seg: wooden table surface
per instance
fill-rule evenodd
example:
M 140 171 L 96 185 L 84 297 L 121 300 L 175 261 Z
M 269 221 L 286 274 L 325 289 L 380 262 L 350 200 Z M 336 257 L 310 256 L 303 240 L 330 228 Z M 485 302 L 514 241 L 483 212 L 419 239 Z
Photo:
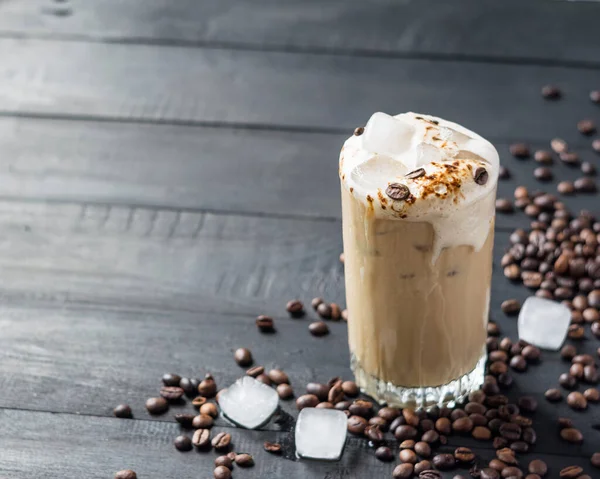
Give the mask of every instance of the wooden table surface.
M 555 180 L 545 186 L 532 178 L 533 160 L 518 161 L 508 154 L 508 144 L 518 140 L 543 149 L 556 136 L 566 139 L 583 158 L 600 166 L 600 160 L 574 126 L 582 117 L 600 121 L 600 108 L 588 101 L 589 90 L 600 87 L 600 4 L 540 1 L 306 0 L 2 0 L 0 8 L 0 478 L 111 478 L 116 470 L 134 468 L 140 478 L 211 478 L 215 454 L 178 453 L 171 444 L 179 429 L 171 414 L 151 418 L 143 407 L 145 399 L 156 394 L 163 372 L 199 377 L 209 371 L 223 387 L 244 372 L 232 360 L 232 349 L 250 347 L 258 364 L 286 369 L 298 391 L 310 380 L 325 382 L 334 375 L 349 377 L 345 323 L 331 324 L 331 335 L 319 339 L 308 335 L 308 319 L 288 320 L 284 303 L 295 296 L 307 302 L 315 296 L 344 303 L 337 157 L 342 141 L 374 111 L 423 111 L 458 121 L 492 139 L 514 177 L 499 184 L 499 197 L 510 197 L 517 183 L 554 192 L 558 179 L 575 179 L 581 173 L 560 163 L 553 167 Z M 255 468 L 235 471 L 235 478 L 390 478 L 393 465 L 379 462 L 364 440 L 350 438 L 340 463 L 301 462 L 293 456 L 293 419 L 255 431 L 236 430 L 220 419 L 215 429 L 232 432 L 235 450 L 255 455 Z M 588 457 L 600 448 L 600 405 L 580 414 L 543 400 L 543 393 L 567 367 L 555 353 L 544 353 L 544 361 L 516 380 L 510 395 L 533 394 L 541 403 L 535 419 L 539 440 L 529 457 L 546 459 L 555 478 L 561 467 L 577 463 L 595 478 Z M 500 313 L 499 304 L 510 296 L 523 300 L 531 292 L 504 279 L 498 263 L 513 228 L 529 224 L 521 212 L 498 217 L 491 316 L 506 334 L 516 338 L 516 322 Z M 582 446 L 568 445 L 558 439 L 556 417 L 570 416 L 587 437 Z M 574 212 L 584 208 L 600 214 L 598 196 L 579 195 L 564 200 Z M 493 457 L 492 445 L 453 437 L 446 449 L 460 445 L 472 446 L 483 460 Z M 277 334 L 259 335 L 253 322 L 258 313 L 276 317 Z M 561 101 L 545 102 L 538 92 L 547 83 L 559 84 L 565 95 Z M 264 440 L 283 442 L 288 453 L 277 459 L 261 450 Z M 112 408 L 123 401 L 133 405 L 135 420 L 112 418 Z M 579 350 L 593 353 L 599 344 L 588 335 Z M 282 411 L 295 417 L 294 404 L 286 402 Z M 193 410 L 189 404 L 172 411 Z

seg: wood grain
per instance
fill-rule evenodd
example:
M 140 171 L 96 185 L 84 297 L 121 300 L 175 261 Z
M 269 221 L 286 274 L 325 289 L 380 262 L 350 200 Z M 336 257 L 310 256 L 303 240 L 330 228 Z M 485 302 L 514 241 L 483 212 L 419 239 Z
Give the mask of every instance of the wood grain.
M 119 0 L 82 0 L 66 5 L 53 5 L 41 0 L 19 0 L 0 4 L 0 32 L 22 36 L 43 35 L 51 37 L 80 38 L 116 42 L 137 42 L 227 45 L 236 48 L 330 51 L 341 53 L 367 55 L 399 55 L 482 59 L 488 61 L 518 61 L 600 66 L 597 52 L 600 47 L 596 22 L 600 7 L 594 3 L 578 4 L 537 0 L 523 1 L 462 0 L 458 6 L 441 0 L 423 2 L 416 0 L 380 0 L 368 3 L 337 0 L 282 1 L 264 0 L 249 2 L 237 0 L 142 0 L 123 2 Z
M 292 217 L 340 219 L 340 205 L 337 166 L 338 155 L 347 133 L 337 134 L 153 125 L 119 124 L 102 122 L 60 121 L 48 119 L 0 118 L 0 174 L 0 198 L 88 203 L 104 207 L 168 208 L 181 213 L 221 212 Z M 503 163 L 512 173 L 511 179 L 499 181 L 498 197 L 511 198 L 517 185 L 525 185 L 532 191 L 538 189 L 555 193 L 558 181 L 578 178 L 581 174 L 579 168 L 568 167 L 557 160 L 552 168 L 555 178 L 549 183 L 542 183 L 534 179 L 532 171 L 539 164 L 532 160 L 517 160 L 508 153 L 509 144 L 495 142 Z M 600 214 L 600 206 L 586 194 L 563 198 L 571 210 L 591 209 Z M 496 224 L 498 229 L 515 228 L 526 223 L 526 217 L 519 212 L 511 215 L 498 214 Z M 581 148 L 574 147 L 583 160 L 597 163 L 597 156 L 588 145 L 589 140 L 580 140 Z M 548 148 L 547 143 L 532 143 L 531 149 Z
M 141 421 L 134 421 L 8 410 L 0 410 L 0 443 L 3 453 L 0 457 L 0 479 L 24 479 L 34 477 L 41 479 L 53 479 L 57 477 L 68 479 L 86 478 L 93 479 L 111 478 L 115 472 L 124 468 L 133 468 L 141 479 L 162 479 L 166 477 L 212 477 L 213 461 L 218 455 L 214 452 L 198 453 L 193 451 L 186 453 L 176 452 L 171 440 L 180 433 L 177 424 Z M 232 432 L 234 449 L 252 454 L 256 464 L 253 468 L 243 470 L 235 468 L 235 476 L 251 479 L 278 479 L 282 477 L 305 477 L 327 479 L 353 479 L 373 476 L 390 477 L 394 464 L 385 464 L 375 459 L 373 452 L 363 440 L 349 438 L 342 461 L 333 463 L 296 459 L 293 455 L 293 445 L 289 433 L 271 433 L 236 430 Z M 567 465 L 579 464 L 593 477 L 594 472 L 587 459 L 566 455 L 547 455 L 539 453 L 529 456 L 543 459 L 549 466 L 549 473 L 554 474 Z M 287 453 L 283 457 L 273 456 L 263 451 L 262 445 L 265 440 L 282 442 Z M 479 461 L 492 459 L 492 450 L 477 451 Z M 466 474 L 466 468 L 442 474 L 443 479 L 450 479 L 458 472 Z M 443 451 L 452 453 L 453 448 L 447 447 Z
M 597 73 L 589 70 L 548 67 L 405 59 L 358 58 L 323 55 L 237 51 L 137 45 L 92 44 L 71 42 L 1 39 L 0 44 L 0 101 L 4 115 L 94 118 L 185 124 L 233 124 L 256 128 L 301 129 L 346 132 L 364 123 L 374 111 L 431 111 L 472 128 L 493 140 L 523 139 L 545 141 L 555 135 L 571 139 L 577 137 L 576 124 L 582 117 L 597 116 L 597 109 L 588 99 L 589 90 L 597 86 Z M 562 86 L 569 101 L 545 102 L 540 95 L 540 87 L 550 81 Z

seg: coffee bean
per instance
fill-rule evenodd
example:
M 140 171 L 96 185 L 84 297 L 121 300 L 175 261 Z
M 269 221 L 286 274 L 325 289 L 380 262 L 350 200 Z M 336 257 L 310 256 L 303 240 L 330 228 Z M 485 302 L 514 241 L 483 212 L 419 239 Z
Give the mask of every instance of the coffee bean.
M 318 397 L 312 394 L 306 394 L 297 398 L 296 402 L 297 410 L 301 410 L 308 407 L 316 407 L 316 406 L 319 402 L 319 401 Z
M 515 299 L 508 299 L 504 301 L 503 301 L 501 305 L 501 309 L 505 314 L 510 315 L 514 315 L 518 313 L 520 311 L 521 305 L 519 301 Z
M 176 437 L 174 444 L 176 449 L 182 452 L 190 451 L 192 448 L 192 442 L 190 438 L 186 436 L 182 435 Z
M 480 479 L 498 479 L 501 477 L 500 476 L 499 472 L 494 469 L 490 468 L 485 468 L 481 470 L 480 475 Z
M 573 182 L 569 181 L 562 181 L 557 184 L 557 190 L 560 194 L 567 195 L 571 195 L 575 192 L 575 188 Z
M 399 454 L 399 458 L 401 462 L 414 464 L 418 461 L 416 453 L 413 450 L 409 449 L 402 449 Z
M 231 470 L 228 468 L 224 466 L 218 466 L 213 470 L 213 475 L 215 479 L 230 479 L 231 477 Z
M 539 167 L 534 169 L 533 173 L 534 177 L 540 181 L 548 181 L 552 180 L 553 176 L 552 170 L 550 168 L 546 167 Z
M 537 441 L 537 436 L 536 432 L 533 428 L 529 427 L 527 427 L 523 430 L 522 434 L 522 438 L 526 443 L 530 445 L 534 445 Z
M 573 152 L 565 152 L 559 154 L 559 157 L 562 162 L 570 166 L 574 166 L 578 164 L 579 162 L 579 156 L 577 153 Z
M 442 453 L 443 454 L 438 454 L 433 457 L 432 462 L 434 466 L 441 470 L 448 470 L 454 468 L 456 464 L 455 458 L 452 454 Z
M 218 409 L 216 405 L 212 403 L 206 403 L 201 406 L 200 406 L 199 410 L 200 414 L 202 414 L 210 416 L 214 418 L 218 417 Z
M 596 131 L 596 127 L 593 121 L 588 119 L 584 119 L 586 120 L 582 120 L 577 123 L 577 128 L 579 132 L 585 135 L 589 135 L 595 132 Z
M 211 374 L 206 374 L 205 378 L 201 381 L 198 387 L 198 391 L 200 395 L 207 398 L 211 398 L 215 396 L 217 391 L 217 386 Z
M 196 397 L 192 400 L 192 405 L 198 408 L 205 404 L 207 401 L 208 400 L 204 397 L 200 396 Z
M 569 372 L 570 375 L 578 379 L 582 379 L 584 371 L 584 366 L 576 363 L 571 365 Z
M 507 179 L 511 177 L 510 171 L 505 166 L 501 165 L 500 166 L 498 172 L 498 178 L 501 179 Z
M 599 402 L 600 400 L 600 392 L 598 389 L 592 388 L 588 388 L 590 389 L 585 390 L 583 394 L 584 398 L 589 402 L 594 402 L 592 403 Z
M 306 394 L 312 394 L 318 397 L 321 402 L 327 400 L 328 394 L 330 388 L 326 385 L 321 383 L 317 383 L 311 382 L 306 385 Z
M 283 400 L 292 398 L 294 396 L 294 392 L 292 387 L 288 384 L 284 383 L 277 385 L 276 389 L 279 396 L 279 398 Z
M 589 323 L 593 323 L 599 321 L 600 321 L 600 313 L 597 309 L 593 308 L 585 308 L 582 313 L 582 316 L 585 322 Z
M 433 466 L 429 460 L 423 460 L 419 462 L 417 462 L 414 466 L 414 473 L 418 475 L 422 473 L 424 471 L 431 470 Z
M 343 309 L 341 313 L 341 317 L 343 321 L 347 322 L 349 317 L 348 314 L 349 314 L 347 309 Z
M 251 368 L 246 371 L 246 375 L 250 376 L 251 377 L 256 378 L 260 375 L 264 373 L 264 367 L 262 366 L 256 366 Z
M 192 428 L 193 421 L 196 416 L 192 414 L 176 414 L 175 413 L 174 418 L 182 427 L 187 428 Z
M 512 202 L 510 200 L 503 198 L 498 198 L 495 203 L 495 207 L 496 211 L 504 213 L 512 213 L 514 210 Z
M 591 307 L 596 308 L 600 308 L 600 289 L 595 289 L 589 293 L 588 296 L 588 302 L 590 306 Z
M 132 470 L 128 469 L 126 470 L 122 470 L 115 473 L 114 479 L 137 479 L 137 474 Z
M 493 439 L 493 443 L 492 445 L 494 449 L 502 449 L 507 447 L 508 446 L 508 442 L 507 440 L 503 438 L 498 436 Z
M 525 359 L 522 355 L 517 355 L 512 357 L 509 364 L 510 364 L 511 368 L 519 372 L 524 372 L 527 368 L 527 363 Z
M 327 400 L 332 403 L 334 404 L 343 400 L 344 398 L 344 392 L 343 392 L 341 383 L 339 383 L 333 386 L 329 391 Z
M 566 389 L 572 390 L 573 389 L 577 386 L 577 379 L 567 373 L 564 373 L 559 376 L 559 384 Z
M 571 345 L 564 345 L 560 352 L 561 356 L 563 359 L 567 359 L 569 360 L 575 357 L 577 353 L 575 346 Z
M 543 460 L 535 459 L 530 462 L 528 466 L 528 471 L 533 474 L 537 474 L 540 476 L 545 476 L 547 473 L 548 469 L 546 464 Z
M 404 440 L 399 444 L 399 448 L 402 449 L 414 449 L 416 442 L 416 441 L 411 439 L 407 439 L 405 440 Z
M 256 325 L 261 332 L 266 333 L 271 333 L 275 331 L 274 324 L 274 320 L 271 316 L 261 315 L 256 318 Z
M 600 139 L 597 139 L 592 142 L 592 148 L 595 152 L 600 153 Z M 599 93 L 599 97 L 600 99 L 600 95 Z M 598 93 L 597 91 L 596 93 Z
M 546 86 L 542 87 L 541 93 L 544 98 L 550 100 L 555 100 L 560 98 L 562 94 L 561 90 L 557 87 L 553 85 L 544 85 Z
M 354 397 L 358 395 L 360 391 L 358 387 L 355 382 L 351 381 L 344 381 L 342 384 L 342 389 L 346 396 L 350 397 Z
M 579 477 L 583 473 L 583 469 L 581 467 L 573 465 L 562 469 L 559 474 L 560 479 L 574 479 Z
M 331 319 L 334 321 L 339 321 L 341 318 L 341 308 L 336 303 L 332 303 L 330 304 L 331 310 Z
M 389 422 L 393 421 L 399 416 L 400 412 L 398 409 L 389 407 L 383 407 L 378 411 L 377 415 L 382 418 Z
M 576 410 L 582 410 L 587 408 L 587 401 L 581 392 L 573 391 L 567 397 L 567 404 L 572 408 Z
M 279 369 L 271 369 L 268 373 L 269 378 L 274 384 L 278 385 L 284 383 L 290 384 L 289 378 L 287 374 L 283 371 Z
M 596 174 L 596 169 L 594 165 L 592 163 L 588 162 L 583 162 L 581 165 L 581 170 L 583 174 L 592 176 Z
M 518 405 L 521 410 L 521 411 L 530 412 L 535 412 L 538 406 L 538 402 L 537 401 L 534 397 L 530 396 L 521 396 L 518 401 Z
M 199 429 L 194 432 L 192 438 L 192 442 L 193 446 L 200 448 L 207 448 L 210 444 L 210 429 Z
M 510 145 L 509 150 L 512 155 L 518 158 L 527 158 L 530 156 L 530 152 L 529 148 L 526 144 L 522 143 L 516 143 Z
M 179 386 L 183 390 L 185 394 L 191 397 L 197 396 L 198 392 L 198 387 L 200 383 L 199 379 L 193 378 L 181 378 Z
M 321 402 L 314 407 L 318 408 L 327 409 L 332 409 L 334 408 L 334 404 L 330 402 L 324 401 L 326 402 Z
M 469 417 L 463 417 L 459 418 L 452 423 L 452 430 L 459 434 L 465 434 L 471 432 L 473 428 L 473 423 Z
M 523 475 L 522 471 L 518 468 L 514 466 L 510 466 L 502 470 L 501 474 L 503 478 L 510 479 L 519 479 L 523 477 Z
M 323 298 L 317 297 L 316 297 L 311 300 L 311 304 L 312 308 L 316 311 L 319 305 L 324 302 Z
M 488 466 L 493 469 L 499 472 L 501 472 L 505 467 L 506 469 L 507 465 L 498 459 L 492 459 L 491 461 L 490 459 Z
M 326 335 L 329 333 L 329 328 L 325 322 L 321 321 L 316 321 L 311 323 L 310 323 L 308 327 L 309 330 L 312 335 L 318 337 Z
M 600 468 L 600 452 L 597 452 L 593 454 L 590 459 L 592 466 L 597 467 L 595 468 Z
M 471 449 L 464 447 L 458 447 L 454 452 L 454 457 L 457 461 L 461 463 L 466 464 L 472 463 L 475 459 L 475 455 Z
M 348 409 L 352 403 L 352 401 L 346 400 L 344 401 L 338 402 L 338 403 L 334 405 L 334 409 L 344 411 L 348 411 L 348 413 L 349 413 Z
M 597 190 L 597 186 L 595 182 L 592 178 L 586 177 L 582 177 L 574 180 L 574 187 L 576 191 L 583 193 L 595 193 Z
M 595 321 L 591 326 L 591 332 L 598 338 L 600 338 L 600 321 Z
M 578 429 L 574 428 L 565 428 L 560 431 L 560 435 L 562 439 L 568 442 L 573 443 L 581 443 L 583 440 L 583 435 Z
M 240 467 L 245 468 L 254 466 L 254 461 L 253 457 L 249 454 L 245 453 L 239 453 L 241 454 L 237 454 L 235 460 L 235 464 L 239 466 Z
M 230 445 L 231 441 L 231 435 L 228 433 L 223 432 L 219 433 L 212 439 L 211 444 L 216 450 L 223 450 L 227 449 Z
M 515 457 L 515 452 L 508 448 L 502 448 L 504 449 L 497 450 L 496 453 L 497 458 L 501 461 L 509 465 L 516 465 L 517 461 Z
M 353 401 L 351 405 L 349 406 L 349 410 L 351 414 L 360 416 L 365 417 L 370 417 L 372 414 L 373 405 L 370 401 L 362 400 L 358 399 L 358 400 Z
M 489 440 L 491 437 L 491 431 L 487 427 L 481 426 L 477 426 L 473 429 L 472 433 L 472 437 L 478 440 Z
M 375 454 L 376 458 L 384 462 L 389 462 L 393 460 L 393 455 L 392 451 L 389 447 L 383 446 L 381 446 L 376 449 Z
M 395 479 L 407 479 L 413 477 L 413 464 L 405 463 L 406 464 L 401 464 L 395 467 L 392 473 L 392 477 Z
M 416 453 L 420 456 L 424 458 L 429 458 L 431 455 L 431 447 L 428 442 L 422 441 L 418 442 L 414 444 L 414 449 Z
M 451 422 L 448 418 L 444 417 L 440 417 L 435 423 L 435 427 L 437 431 L 441 434 L 450 434 L 452 425 L 451 426 Z
M 521 438 L 521 428 L 519 425 L 512 423 L 505 423 L 499 428 L 500 435 L 509 441 L 515 441 Z
M 421 431 L 426 432 L 435 428 L 433 420 L 432 420 L 428 418 L 424 418 L 426 419 L 421 419 L 420 425 Z
M 263 446 L 264 450 L 270 453 L 276 454 L 280 454 L 282 451 L 282 447 L 281 445 L 277 443 L 273 443 L 266 441 Z
M 167 373 L 162 376 L 162 381 L 165 387 L 166 386 L 172 386 L 179 387 L 180 381 L 181 381 L 181 377 L 179 375 L 171 373 Z
M 233 469 L 233 460 L 227 455 L 223 455 L 217 457 L 214 462 L 215 467 L 223 466 L 228 468 L 229 470 Z
M 287 302 L 286 307 L 287 312 L 293 317 L 300 317 L 304 315 L 304 307 L 302 302 L 298 300 L 291 300 Z
M 595 365 L 587 365 L 584 367 L 584 371 L 583 378 L 585 382 L 590 384 L 594 384 L 598 383 L 599 379 L 599 377 L 597 369 Z
M 214 423 L 214 420 L 212 416 L 205 414 L 199 414 L 192 419 L 192 426 L 196 429 L 208 429 L 212 427 Z
M 170 401 L 174 402 L 179 400 L 183 396 L 184 392 L 182 388 L 178 387 L 171 387 L 163 386 L 160 391 L 160 396 Z
M 164 413 L 168 410 L 169 406 L 167 400 L 161 396 L 156 398 L 148 398 L 145 404 L 146 408 L 150 414 L 155 415 L 159 415 Z
M 115 417 L 120 418 L 132 418 L 133 416 L 132 410 L 130 406 L 126 404 L 120 404 L 113 409 L 113 413 Z
M 489 175 L 486 169 L 482 167 L 478 167 L 475 169 L 474 176 L 474 182 L 480 185 L 484 185 L 488 182 Z
M 368 420 L 368 424 L 371 425 L 378 425 L 382 432 L 386 432 L 388 430 L 389 426 L 388 422 L 384 419 L 378 416 L 374 416 Z
M 317 307 L 316 311 L 321 318 L 327 319 L 331 319 L 332 317 L 332 308 L 329 303 L 321 302 Z
M 418 433 L 416 428 L 412 426 L 406 425 L 401 425 L 396 428 L 394 432 L 394 436 L 395 436 L 397 440 L 402 441 L 408 439 L 412 439 L 416 438 Z M 425 435 L 431 433 L 435 433 L 435 431 L 429 431 L 424 434 L 422 440 L 427 442 L 431 442 L 425 439 Z

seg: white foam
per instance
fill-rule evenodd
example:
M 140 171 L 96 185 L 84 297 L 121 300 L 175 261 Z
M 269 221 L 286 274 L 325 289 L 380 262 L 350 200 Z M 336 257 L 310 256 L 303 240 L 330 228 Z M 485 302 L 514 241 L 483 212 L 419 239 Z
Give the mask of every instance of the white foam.
M 430 222 L 435 229 L 434 261 L 443 248 L 461 245 L 472 245 L 477 251 L 484 245 L 494 217 L 495 195 L 499 165 L 499 156 L 492 144 L 477 134 L 455 123 L 435 117 L 409 112 L 394 117 L 378 112 L 371 117 L 362 135 L 350 137 L 345 143 L 340 156 L 340 176 L 342 183 L 354 197 L 370 208 L 376 217 Z M 411 196 L 405 200 L 393 200 L 385 194 L 386 187 L 393 182 L 407 185 Z M 473 173 L 477 167 L 485 167 L 489 176 L 487 183 L 482 185 L 475 182 Z M 403 176 L 418 168 L 423 168 L 426 175 L 411 179 Z M 380 127 L 382 132 L 372 131 Z

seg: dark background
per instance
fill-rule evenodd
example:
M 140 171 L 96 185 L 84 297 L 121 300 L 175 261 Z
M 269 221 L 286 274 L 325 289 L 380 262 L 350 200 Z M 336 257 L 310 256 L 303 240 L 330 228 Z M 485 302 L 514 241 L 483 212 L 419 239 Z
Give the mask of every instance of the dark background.
M 516 184 L 554 192 L 559 179 L 576 179 L 581 172 L 558 163 L 553 168 L 555 180 L 546 186 L 533 179 L 534 160 L 519 161 L 508 155 L 508 144 L 518 140 L 546 150 L 552 137 L 561 136 L 585 159 L 599 165 L 599 158 L 574 125 L 585 117 L 600 123 L 600 108 L 588 101 L 589 90 L 600 89 L 600 5 L 581 2 L 461 0 L 457 1 L 237 0 L 2 0 L 0 8 L 0 478 L 110 478 L 118 469 L 133 468 L 140 478 L 211 477 L 214 454 L 178 453 L 171 444 L 179 429 L 171 414 L 151 418 L 142 407 L 146 398 L 157 394 L 162 373 L 172 371 L 191 377 L 211 372 L 223 387 L 244 372 L 234 363 L 231 350 L 243 346 L 252 349 L 257 364 L 286 369 L 298 393 L 309 380 L 325 382 L 334 375 L 349 377 L 345 324 L 331 324 L 331 334 L 321 339 L 308 335 L 308 319 L 290 320 L 284 310 L 287 299 L 320 297 L 344 303 L 337 157 L 342 141 L 374 111 L 431 113 L 464 124 L 492 140 L 513 177 L 499 184 L 499 197 L 511 197 Z M 235 450 L 254 454 L 256 467 L 233 472 L 236 478 L 345 478 L 390 477 L 393 466 L 376 460 L 366 441 L 350 437 L 341 463 L 294 461 L 290 421 L 255 431 L 232 429 L 220 420 L 217 429 L 232 432 Z M 517 379 L 511 395 L 532 394 L 541 402 L 535 418 L 540 442 L 522 463 L 537 457 L 548 461 L 556 478 L 560 468 L 577 462 L 591 474 L 588 458 L 600 445 L 598 405 L 581 414 L 544 401 L 543 394 L 568 367 L 556 354 L 544 353 L 544 362 Z M 505 280 L 498 263 L 513 227 L 529 225 L 521 212 L 497 217 L 492 314 L 504 333 L 516 338 L 516 322 L 500 313 L 499 304 L 510 296 L 523 300 L 530 292 Z M 587 437 L 582 446 L 567 445 L 558 439 L 556 417 L 571 416 Z M 277 335 L 261 336 L 253 324 L 257 314 L 271 314 L 277 319 Z M 564 200 L 574 212 L 584 207 L 600 214 L 598 196 L 579 195 Z M 449 446 L 470 445 L 486 460 L 494 456 L 490 445 L 453 437 Z M 548 82 L 560 86 L 565 96 L 558 102 L 543 101 L 539 89 Z M 273 458 L 261 450 L 265 439 L 286 444 L 286 458 Z M 135 421 L 112 418 L 112 407 L 126 401 L 134 407 Z M 589 333 L 579 350 L 593 353 L 598 345 Z M 282 407 L 294 416 L 293 402 Z

